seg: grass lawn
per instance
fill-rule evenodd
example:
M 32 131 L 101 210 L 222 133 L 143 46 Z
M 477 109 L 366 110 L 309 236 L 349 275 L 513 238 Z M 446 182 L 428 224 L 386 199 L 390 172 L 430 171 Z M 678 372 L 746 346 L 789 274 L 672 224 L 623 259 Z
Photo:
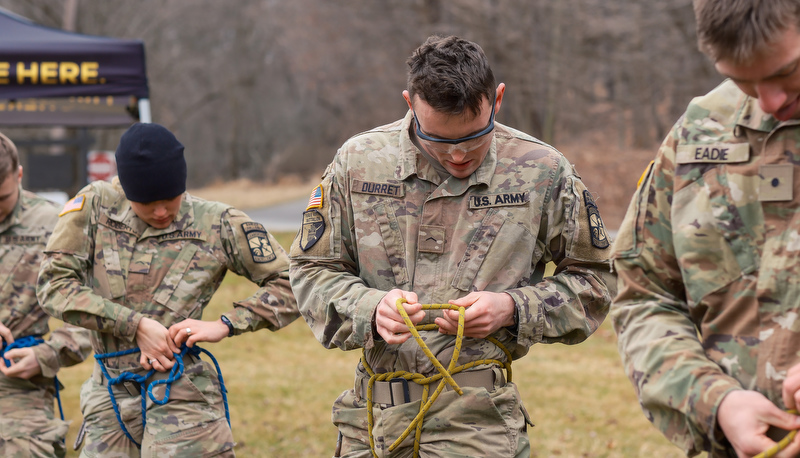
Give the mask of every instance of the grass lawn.
M 354 369 L 361 353 L 325 349 L 318 343 L 305 323 L 301 319 L 277 333 L 262 331 L 204 345 L 219 360 L 229 393 L 230 410 L 237 455 L 244 457 L 332 457 L 337 433 L 330 421 L 330 407 L 338 395 L 353 384 Z M 529 429 L 533 457 L 677 457 L 684 456 L 649 424 L 642 413 L 629 382 L 624 375 L 616 348 L 616 340 L 610 325 L 607 321 L 589 340 L 576 346 L 535 345 L 526 357 L 513 363 L 513 375 L 535 426 Z M 93 361 L 60 371 L 59 377 L 66 388 L 62 393 L 65 415 L 72 421 L 67 441 L 70 457 L 79 456 L 71 447 L 80 424 L 79 392 L 81 383 L 91 375 Z M 230 274 L 205 311 L 206 319 L 213 319 L 230 308 L 233 301 L 249 296 L 257 289 L 243 278 Z M 294 234 L 276 234 L 283 247 L 288 247 Z

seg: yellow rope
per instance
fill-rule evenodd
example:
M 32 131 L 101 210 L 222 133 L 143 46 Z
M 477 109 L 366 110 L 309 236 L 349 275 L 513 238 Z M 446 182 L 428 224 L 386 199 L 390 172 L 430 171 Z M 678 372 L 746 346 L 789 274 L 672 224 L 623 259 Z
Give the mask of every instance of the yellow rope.
M 795 437 L 797 433 L 797 430 L 793 430 L 788 434 L 774 446 L 767 450 L 755 456 L 754 458 L 772 458 L 789 445 Z M 796 410 L 789 410 L 788 413 L 797 415 L 798 411 Z
M 459 318 L 454 351 L 449 364 L 446 369 L 432 353 L 419 334 L 419 330 L 433 330 L 439 327 L 435 324 L 431 324 L 416 326 L 412 323 L 402 304 L 408 301 L 401 298 L 396 301 L 396 307 L 402 318 L 417 343 L 437 370 L 438 374 L 428 377 L 421 374 L 405 371 L 396 371 L 376 374 L 366 361 L 366 353 L 362 351 L 361 362 L 370 377 L 367 390 L 368 435 L 373 456 L 377 458 L 373 433 L 374 420 L 373 411 L 373 391 L 375 382 L 401 378 L 423 386 L 423 390 L 420 408 L 418 413 L 403 433 L 389 446 L 388 451 L 394 451 L 411 432 L 415 430 L 414 443 L 414 456 L 419 457 L 420 440 L 424 416 L 448 383 L 459 396 L 464 393 L 452 377 L 452 375 L 479 365 L 494 364 L 503 366 L 507 373 L 507 381 L 511 382 L 511 366 L 512 358 L 510 352 L 495 338 L 487 337 L 488 340 L 498 346 L 506 355 L 507 361 L 505 362 L 494 359 L 483 359 L 456 366 L 464 336 L 465 308 L 449 304 L 422 304 L 422 310 L 458 310 Z M 439 381 L 439 385 L 429 398 L 430 384 Z

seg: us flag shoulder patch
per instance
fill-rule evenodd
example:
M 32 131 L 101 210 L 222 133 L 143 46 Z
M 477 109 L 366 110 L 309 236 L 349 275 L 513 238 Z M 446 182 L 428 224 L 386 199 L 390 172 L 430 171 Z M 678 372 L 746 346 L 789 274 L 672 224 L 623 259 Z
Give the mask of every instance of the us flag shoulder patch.
M 323 200 L 323 194 L 322 185 L 317 185 L 312 192 L 306 210 L 309 210 L 315 208 L 322 208 Z
M 60 217 L 70 212 L 82 210 L 85 202 L 85 195 L 82 194 L 75 197 L 69 201 L 65 204 L 62 210 L 59 214 Z

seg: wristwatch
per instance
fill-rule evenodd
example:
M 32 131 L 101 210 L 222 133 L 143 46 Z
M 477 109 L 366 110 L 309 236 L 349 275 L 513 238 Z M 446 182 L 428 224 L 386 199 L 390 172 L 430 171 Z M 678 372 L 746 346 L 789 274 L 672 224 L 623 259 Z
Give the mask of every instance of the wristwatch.
M 227 337 L 232 337 L 234 334 L 234 328 L 230 320 L 224 315 L 223 314 L 220 318 L 221 321 L 228 327 L 229 331 Z

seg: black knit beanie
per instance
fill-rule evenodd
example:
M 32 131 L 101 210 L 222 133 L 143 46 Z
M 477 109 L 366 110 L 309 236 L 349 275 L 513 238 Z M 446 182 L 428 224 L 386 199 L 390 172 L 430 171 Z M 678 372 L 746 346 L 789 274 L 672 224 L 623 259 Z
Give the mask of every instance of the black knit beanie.
M 175 198 L 186 190 L 187 168 L 184 156 L 184 147 L 169 130 L 159 124 L 149 123 L 136 123 L 123 134 L 115 154 L 119 179 L 122 187 L 128 200 L 139 203 L 147 203 Z

